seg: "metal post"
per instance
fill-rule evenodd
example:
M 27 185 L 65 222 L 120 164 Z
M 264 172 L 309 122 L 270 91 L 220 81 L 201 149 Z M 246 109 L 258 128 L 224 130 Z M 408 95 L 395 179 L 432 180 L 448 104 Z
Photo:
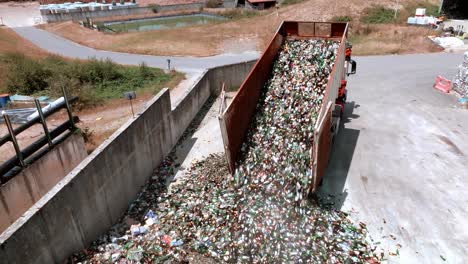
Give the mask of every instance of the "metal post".
M 438 9 L 439 16 L 441 14 L 444 3 L 444 0 L 441 0 L 440 2 L 439 11 Z
M 71 126 L 72 129 L 76 128 L 75 127 L 75 125 L 73 121 L 73 118 L 71 106 L 69 102 L 67 92 L 65 88 L 66 87 L 62 87 L 62 90 L 64 99 L 66 106 L 69 119 Z
M 219 117 L 220 119 L 224 111 L 225 99 L 225 84 L 223 81 L 222 86 L 220 100 L 219 115 Z
M 39 100 L 35 99 L 34 100 L 35 104 L 41 121 L 44 131 L 46 137 L 50 148 L 54 147 L 53 146 L 52 140 L 48 129 L 46 121 L 44 117 L 43 113 Z
M 397 17 L 397 15 L 399 4 L 399 0 L 396 1 L 397 3 L 395 7 L 394 19 L 398 18 Z
M 8 115 L 7 114 L 3 114 L 4 119 L 8 129 L 11 139 L 12 142 L 14 146 L 16 154 L 21 166 L 24 167 L 25 167 L 25 165 L 21 151 L 15 135 L 13 129 L 11 122 Z
M 130 102 L 132 113 L 133 118 L 135 118 L 133 106 L 132 101 L 132 99 L 130 99 Z
M 136 94 L 135 91 L 128 91 L 130 92 L 125 92 L 124 94 L 124 98 L 130 101 L 131 108 L 132 112 L 133 118 L 135 118 L 133 107 L 132 100 L 136 98 Z

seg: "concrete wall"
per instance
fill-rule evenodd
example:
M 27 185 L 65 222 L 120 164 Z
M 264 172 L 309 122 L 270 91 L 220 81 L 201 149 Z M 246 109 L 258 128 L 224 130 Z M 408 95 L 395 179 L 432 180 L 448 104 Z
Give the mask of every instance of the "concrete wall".
M 172 110 L 169 91 L 165 89 L 149 102 L 147 107 L 133 119 L 126 123 L 62 180 L 58 184 L 0 236 L 0 263 L 60 263 L 73 253 L 81 250 L 110 228 L 126 210 L 154 170 L 175 145 L 177 141 L 209 97 L 219 91 L 221 80 L 232 86 L 239 86 L 255 62 L 249 62 L 215 68 L 207 71 L 191 88 L 183 99 L 179 101 Z
M 238 0 L 223 0 L 223 7 L 226 8 L 233 8 L 237 7 Z
M 7 183 L 0 187 L 0 232 L 2 232 L 13 223 L 42 197 L 85 158 L 87 154 L 82 136 L 78 134 L 73 134 L 63 142 L 58 145 L 42 157 L 23 170 Z
M 127 8 L 121 8 L 109 10 L 89 11 L 77 11 L 66 13 L 44 14 L 42 16 L 44 20 L 50 23 L 53 22 L 70 21 L 68 20 L 77 21 L 84 21 L 88 18 L 100 18 L 116 16 L 123 16 L 134 15 L 149 14 L 154 13 L 151 7 L 129 7 Z M 205 3 L 192 3 L 190 4 L 164 5 L 158 7 L 158 12 L 177 11 L 198 10 L 202 7 L 204 7 Z

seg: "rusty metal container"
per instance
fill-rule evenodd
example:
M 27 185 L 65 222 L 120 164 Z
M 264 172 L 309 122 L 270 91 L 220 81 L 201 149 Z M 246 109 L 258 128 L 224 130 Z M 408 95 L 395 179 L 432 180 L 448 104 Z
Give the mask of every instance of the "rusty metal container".
M 223 140 L 225 153 L 231 173 L 234 174 L 236 168 L 235 164 L 240 154 L 240 150 L 254 116 L 261 91 L 268 79 L 279 50 L 286 38 L 321 39 L 340 41 L 340 44 L 333 69 L 330 75 L 323 101 L 315 127 L 314 143 L 310 152 L 312 162 L 311 167 L 313 178 L 311 190 L 315 191 L 327 167 L 331 146 L 332 137 L 331 133 L 332 119 L 332 112 L 335 107 L 335 100 L 338 96 L 338 90 L 341 84 L 341 80 L 345 79 L 346 70 L 345 65 L 345 47 L 347 35 L 348 23 L 314 22 L 292 21 L 284 21 L 279 28 L 266 49 L 252 69 L 230 104 L 220 117 L 220 124 Z

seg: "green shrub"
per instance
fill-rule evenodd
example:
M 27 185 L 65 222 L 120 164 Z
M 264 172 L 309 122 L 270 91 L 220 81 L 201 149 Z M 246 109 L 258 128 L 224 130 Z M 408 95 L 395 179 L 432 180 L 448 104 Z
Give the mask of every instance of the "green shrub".
M 150 78 L 154 76 L 153 72 L 151 70 L 144 61 L 139 66 L 139 74 L 140 78 L 146 79 L 144 78 Z
M 220 13 L 218 14 L 229 19 L 237 19 L 248 18 L 253 17 L 259 14 L 259 12 L 255 10 L 244 9 L 240 8 L 233 8 L 235 9 L 230 9 Z
M 436 17 L 440 15 L 439 10 L 439 6 L 431 4 L 426 6 L 425 5 L 426 11 L 426 15 L 428 16 L 432 16 Z
M 382 24 L 391 23 L 395 21 L 395 10 L 391 9 L 381 6 L 374 6 L 367 8 L 364 10 L 364 14 L 361 19 L 362 22 L 370 24 Z
M 331 20 L 331 21 L 336 22 L 348 22 L 352 21 L 352 18 L 349 16 L 334 16 Z
M 147 6 L 152 10 L 153 13 L 158 13 L 160 10 L 160 5 L 156 4 L 151 4 Z
M 220 0 L 208 0 L 206 3 L 206 7 L 211 8 L 216 8 L 222 5 L 222 1 Z
M 180 79 L 179 73 L 172 72 L 168 74 L 159 69 L 151 68 L 144 63 L 137 66 L 124 66 L 113 63 L 111 60 L 99 60 L 94 58 L 87 61 L 73 60 L 66 60 L 57 56 L 51 56 L 41 59 L 34 59 L 26 57 L 20 54 L 11 54 L 1 58 L 7 64 L 7 91 L 12 94 L 17 93 L 25 95 L 48 95 L 53 97 L 57 97 L 61 96 L 63 88 L 66 88 L 71 94 L 80 96 L 80 105 L 87 106 L 99 104 L 102 100 L 114 98 L 120 98 L 125 91 L 136 90 L 147 90 L 152 93 L 158 92 L 162 87 L 166 86 L 174 79 Z
M 47 80 L 53 73 L 39 61 L 29 58 L 21 54 L 9 54 L 4 58 L 7 62 L 11 66 L 7 75 L 6 85 L 9 92 L 15 91 L 15 92 L 23 94 L 32 94 L 41 91 L 45 90 L 48 86 Z
M 80 78 L 82 82 L 87 82 L 96 83 L 116 80 L 122 77 L 121 71 L 120 73 L 118 69 L 120 66 L 114 63 L 110 59 L 102 60 L 98 60 L 95 58 L 93 58 L 87 62 L 82 64 L 83 65 L 78 65 L 79 67 L 81 78 Z

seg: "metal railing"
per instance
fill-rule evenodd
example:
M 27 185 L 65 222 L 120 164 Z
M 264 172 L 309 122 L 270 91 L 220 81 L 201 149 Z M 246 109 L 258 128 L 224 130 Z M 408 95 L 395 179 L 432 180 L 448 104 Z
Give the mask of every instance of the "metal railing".
M 44 111 L 37 99 L 34 100 L 37 111 L 37 116 L 32 117 L 28 122 L 16 128 L 13 127 L 9 114 L 5 113 L 2 114 L 9 133 L 5 136 L 0 138 L 0 147 L 11 141 L 15 150 L 16 156 L 0 164 L 0 183 L 3 184 L 12 178 L 23 169 L 46 153 L 70 134 L 76 130 L 75 123 L 79 121 L 78 117 L 72 115 L 71 103 L 75 102 L 79 97 L 73 97 L 69 99 L 66 90 L 62 89 L 64 101 L 62 101 Z M 37 124 L 41 124 L 45 135 L 22 150 L 18 144 L 17 135 Z M 49 131 L 46 120 L 46 118 L 61 110 L 62 109 L 66 109 L 68 117 L 68 120 L 64 122 L 53 130 Z M 43 149 L 44 145 L 48 148 Z M 66 135 L 63 133 L 69 131 Z

